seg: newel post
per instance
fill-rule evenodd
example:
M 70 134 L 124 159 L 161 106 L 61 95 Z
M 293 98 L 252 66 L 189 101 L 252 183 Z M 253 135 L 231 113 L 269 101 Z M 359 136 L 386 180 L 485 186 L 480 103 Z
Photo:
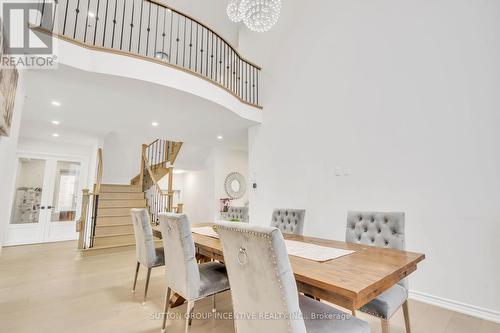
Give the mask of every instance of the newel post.
M 142 144 L 141 153 L 141 165 L 140 178 L 139 182 L 143 192 L 145 190 L 144 185 L 144 180 L 145 166 L 145 162 L 144 158 L 146 155 L 146 150 L 148 146 L 147 144 Z
M 87 215 L 89 203 L 89 199 L 90 195 L 89 193 L 89 189 L 83 189 L 82 192 L 82 202 L 80 219 L 76 222 L 76 230 L 79 234 L 78 241 L 78 249 L 84 249 L 85 247 L 85 238 L 87 222 Z

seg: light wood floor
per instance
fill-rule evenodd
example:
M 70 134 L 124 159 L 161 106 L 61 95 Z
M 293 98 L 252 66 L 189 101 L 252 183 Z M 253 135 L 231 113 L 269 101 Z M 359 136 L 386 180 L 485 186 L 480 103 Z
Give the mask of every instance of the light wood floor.
M 141 270 L 136 293 L 132 295 L 131 290 L 135 265 L 134 250 L 112 254 L 96 255 L 79 259 L 76 255 L 76 242 L 55 243 L 4 248 L 0 257 L 0 332 L 107 332 L 155 332 L 160 333 L 161 320 L 155 318 L 155 314 L 161 313 L 164 297 L 164 267 L 153 269 L 150 286 L 148 301 L 145 306 L 141 306 L 142 295 L 145 279 L 145 269 Z M 411 319 L 414 333 L 487 333 L 500 332 L 500 325 L 410 300 Z M 233 332 L 233 323 L 229 320 L 194 320 L 191 332 Z M 217 301 L 218 312 L 231 312 L 230 293 L 219 295 Z M 404 333 L 403 317 L 400 310 L 391 320 L 391 333 Z M 196 304 L 195 311 L 199 313 L 210 313 L 211 300 L 203 300 Z M 183 320 L 174 320 L 169 323 L 167 332 L 183 332 L 184 324 Z M 359 317 L 370 322 L 373 333 L 380 332 L 379 321 L 360 313 Z M 185 311 L 185 305 L 174 310 L 180 314 Z

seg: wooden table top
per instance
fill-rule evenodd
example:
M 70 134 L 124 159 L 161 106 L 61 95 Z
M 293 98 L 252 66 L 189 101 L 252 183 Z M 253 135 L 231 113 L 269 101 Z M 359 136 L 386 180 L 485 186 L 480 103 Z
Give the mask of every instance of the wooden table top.
M 315 244 L 323 246 L 355 251 L 354 253 L 336 259 L 323 262 L 318 262 L 290 255 L 290 261 L 299 289 L 304 292 L 353 310 L 359 308 L 416 270 L 417 264 L 425 258 L 424 254 L 410 252 L 393 249 L 382 248 L 303 236 L 285 234 L 283 238 Z M 194 233 L 192 235 L 198 252 L 215 259 L 223 259 L 221 244 L 219 239 Z M 155 230 L 155 236 L 161 237 L 159 230 Z

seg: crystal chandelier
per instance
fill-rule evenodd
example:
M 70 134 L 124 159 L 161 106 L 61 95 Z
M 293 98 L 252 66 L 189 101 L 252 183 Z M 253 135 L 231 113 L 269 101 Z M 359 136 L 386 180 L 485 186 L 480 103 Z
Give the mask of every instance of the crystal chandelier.
M 227 12 L 228 16 L 232 21 L 237 22 L 243 20 L 244 23 L 250 30 L 258 32 L 264 32 L 269 30 L 278 22 L 281 6 L 281 0 L 231 0 L 227 7 Z
M 242 13 L 240 12 L 239 7 L 241 0 L 231 0 L 228 5 L 226 10 L 228 16 L 230 20 L 234 22 L 238 22 L 242 21 L 243 17 Z

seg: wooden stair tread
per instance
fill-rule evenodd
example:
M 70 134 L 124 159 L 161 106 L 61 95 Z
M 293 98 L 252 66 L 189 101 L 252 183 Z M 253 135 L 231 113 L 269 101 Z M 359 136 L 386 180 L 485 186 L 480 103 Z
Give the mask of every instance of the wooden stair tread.
M 101 224 L 103 225 L 96 224 L 97 229 L 99 227 L 106 228 L 110 227 L 125 226 L 133 226 L 133 224 L 131 223 L 120 223 L 116 224 Z
M 118 233 L 120 234 L 103 235 L 95 235 L 94 238 L 105 238 L 121 236 L 127 236 L 132 235 L 133 237 L 134 233 Z

